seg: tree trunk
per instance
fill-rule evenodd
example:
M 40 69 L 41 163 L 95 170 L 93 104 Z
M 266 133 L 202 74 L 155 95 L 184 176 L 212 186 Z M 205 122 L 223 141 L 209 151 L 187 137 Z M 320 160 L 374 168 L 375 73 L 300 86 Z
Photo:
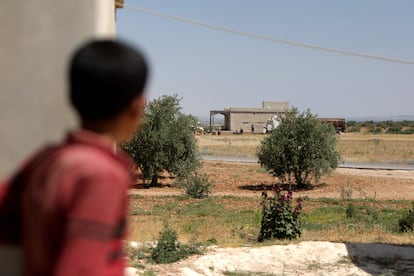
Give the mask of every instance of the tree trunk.
M 150 185 L 151 187 L 155 187 L 158 186 L 158 176 L 159 175 L 155 174 L 152 176 L 151 184 Z
M 301 173 L 299 172 L 295 172 L 295 180 L 298 188 L 304 188 L 306 187 L 306 183 L 303 182 L 305 182 L 303 178 Z

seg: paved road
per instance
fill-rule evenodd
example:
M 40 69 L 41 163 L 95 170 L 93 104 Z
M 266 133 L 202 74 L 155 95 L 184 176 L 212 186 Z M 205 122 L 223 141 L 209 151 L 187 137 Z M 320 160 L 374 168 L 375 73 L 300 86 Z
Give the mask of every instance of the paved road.
M 414 170 L 414 164 L 405 164 L 383 163 L 360 163 L 344 162 L 337 167 L 344 168 L 366 169 L 389 170 Z M 227 156 L 202 155 L 202 160 L 215 161 L 235 162 L 244 163 L 256 163 L 258 162 L 256 158 L 243 157 Z

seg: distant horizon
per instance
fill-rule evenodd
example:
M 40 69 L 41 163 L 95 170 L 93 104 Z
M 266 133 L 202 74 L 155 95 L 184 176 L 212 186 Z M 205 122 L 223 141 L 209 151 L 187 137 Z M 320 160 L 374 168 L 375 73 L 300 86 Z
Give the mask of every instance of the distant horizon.
M 321 114 L 309 108 L 299 109 L 298 107 L 299 111 L 304 111 L 308 109 L 314 114 L 315 114 L 319 117 L 324 118 L 345 118 L 346 120 L 357 121 L 386 121 L 388 120 L 393 121 L 397 121 L 410 120 L 414 121 L 414 114 L 377 114 L 355 115 L 351 115 L 345 116 L 338 114 L 331 114 L 329 115 L 325 114 Z M 263 102 L 269 102 L 269 100 L 258 100 L 257 104 L 252 102 L 250 106 L 230 106 L 219 108 L 212 108 L 208 110 L 224 110 L 230 108 L 261 108 Z M 205 115 L 196 114 L 184 112 L 183 113 L 195 116 L 199 118 L 208 119 L 209 117 L 209 112 Z M 297 107 L 289 104 L 291 103 L 287 100 L 284 102 L 288 102 L 290 107 Z M 220 117 L 218 114 L 216 117 Z M 180 95 L 177 96 L 180 98 Z M 181 100 L 185 100 L 184 98 Z M 279 101 L 274 101 L 277 102 Z
M 347 121 L 355 121 L 359 122 L 370 121 L 378 122 L 385 121 L 397 121 L 395 122 L 407 120 L 408 121 L 414 121 L 414 115 L 397 115 L 385 116 L 379 115 L 377 116 L 365 116 L 343 117 L 337 116 L 334 118 L 343 118 Z M 210 117 L 208 116 L 199 116 L 191 114 L 194 116 L 202 123 L 209 123 Z M 217 124 L 217 122 L 221 123 L 224 122 L 224 117 L 219 115 L 215 115 L 214 119 Z M 318 114 L 318 117 L 323 118 L 333 118 L 333 116 L 319 116 Z

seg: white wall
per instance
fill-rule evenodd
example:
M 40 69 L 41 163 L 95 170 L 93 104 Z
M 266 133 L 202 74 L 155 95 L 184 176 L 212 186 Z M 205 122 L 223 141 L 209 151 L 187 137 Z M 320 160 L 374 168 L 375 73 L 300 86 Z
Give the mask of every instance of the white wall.
M 77 44 L 95 36 L 107 36 L 111 37 L 115 36 L 114 7 L 114 0 L 42 0 L 30 1 L 0 0 L 0 179 L 9 174 L 27 155 L 46 141 L 61 139 L 66 131 L 76 125 L 76 120 L 67 104 L 65 76 L 66 68 L 69 55 Z

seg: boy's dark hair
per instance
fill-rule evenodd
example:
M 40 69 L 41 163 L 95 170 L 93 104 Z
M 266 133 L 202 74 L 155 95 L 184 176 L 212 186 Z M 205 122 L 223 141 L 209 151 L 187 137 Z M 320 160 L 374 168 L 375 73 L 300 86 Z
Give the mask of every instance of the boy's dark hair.
M 82 119 L 91 120 L 103 120 L 110 119 L 120 114 L 135 98 L 143 93 L 148 73 L 148 67 L 144 57 L 141 53 L 129 46 L 119 41 L 102 40 L 87 43 L 76 50 L 71 59 L 69 71 L 69 84 L 70 100 Z

